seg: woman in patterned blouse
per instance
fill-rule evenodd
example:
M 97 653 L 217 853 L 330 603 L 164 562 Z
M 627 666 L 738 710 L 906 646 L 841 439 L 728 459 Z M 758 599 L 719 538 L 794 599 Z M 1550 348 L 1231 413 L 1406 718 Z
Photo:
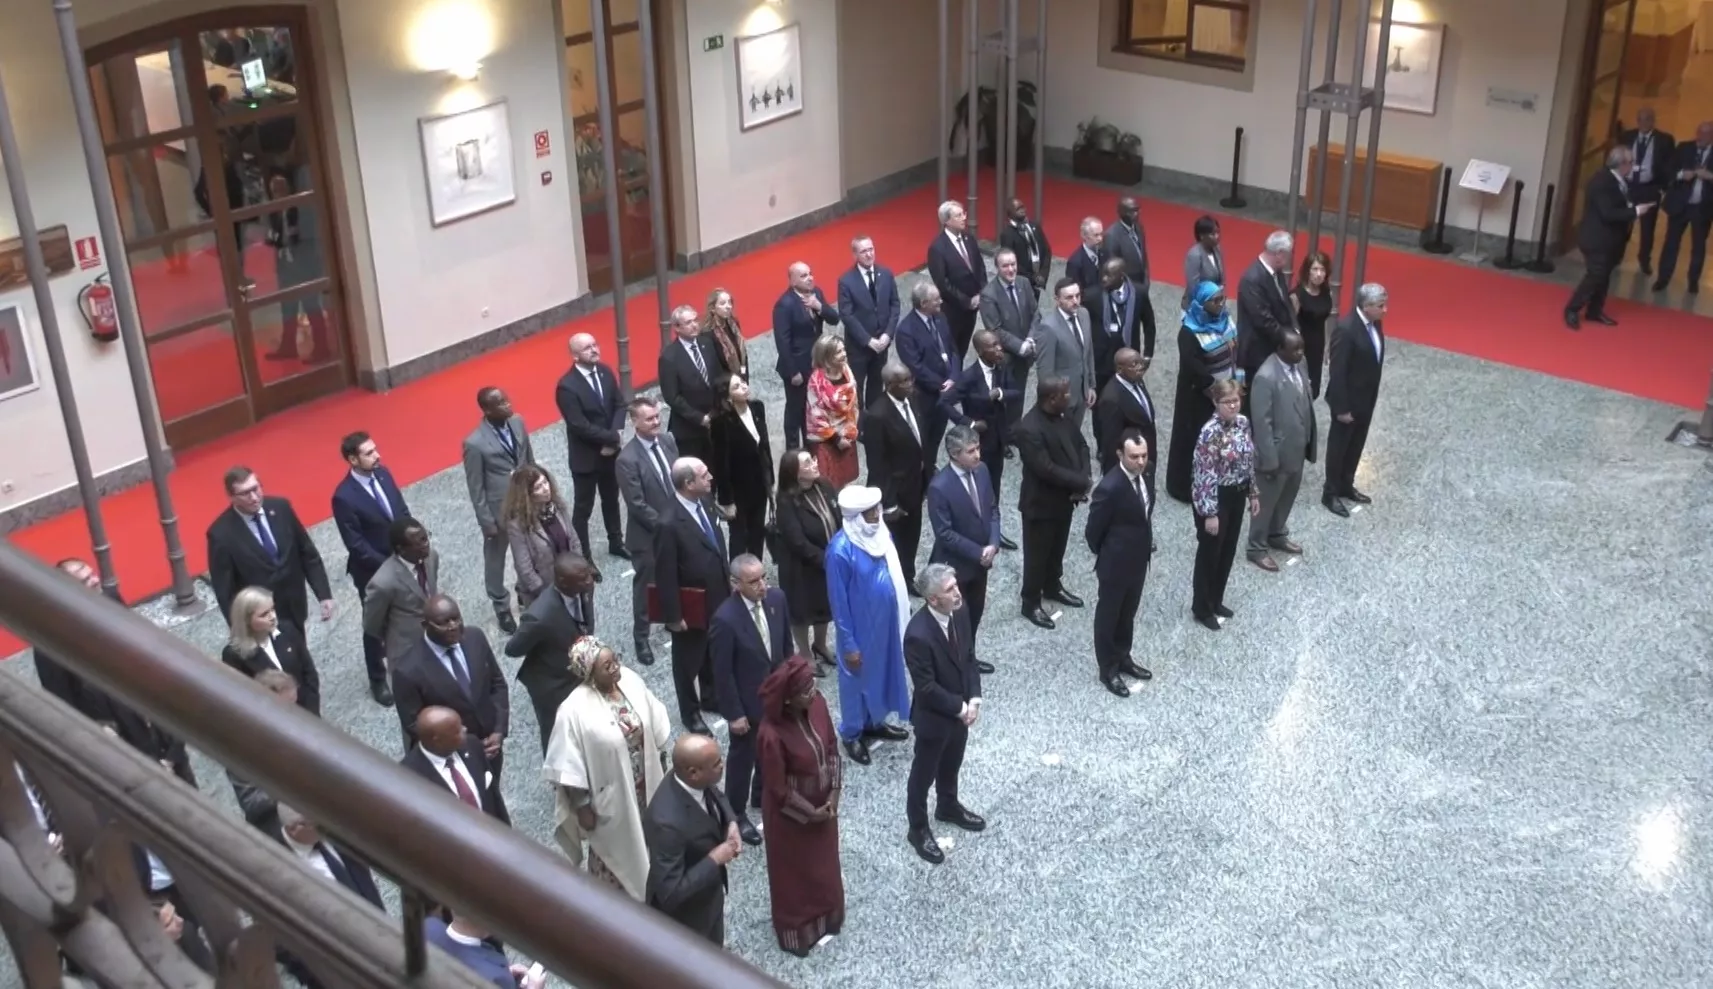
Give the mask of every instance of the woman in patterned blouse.
M 1192 614 L 1196 621 L 1214 631 L 1220 630 L 1222 620 L 1234 615 L 1223 603 L 1223 597 L 1241 537 L 1243 514 L 1246 506 L 1251 517 L 1259 512 L 1258 492 L 1254 484 L 1255 451 L 1249 420 L 1240 413 L 1242 388 L 1234 379 L 1217 380 L 1209 390 L 1216 412 L 1202 427 L 1194 449 L 1192 495 L 1197 541 L 1194 569 Z

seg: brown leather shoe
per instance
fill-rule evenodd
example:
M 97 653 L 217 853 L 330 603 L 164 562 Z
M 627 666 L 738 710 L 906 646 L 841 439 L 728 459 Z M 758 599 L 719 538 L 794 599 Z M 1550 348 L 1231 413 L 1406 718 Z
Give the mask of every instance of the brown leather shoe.
M 1280 539 L 1273 541 L 1269 544 L 1271 548 L 1291 555 L 1302 555 L 1303 549 L 1300 545 L 1289 539 Z
M 1250 557 L 1250 562 L 1262 569 L 1266 571 L 1275 573 L 1279 571 L 1279 566 L 1275 560 L 1269 555 L 1264 555 L 1257 557 Z

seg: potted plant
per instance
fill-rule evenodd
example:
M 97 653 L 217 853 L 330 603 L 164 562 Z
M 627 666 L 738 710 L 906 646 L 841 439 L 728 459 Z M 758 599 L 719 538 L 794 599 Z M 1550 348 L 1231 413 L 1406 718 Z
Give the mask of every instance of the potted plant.
M 1000 111 L 999 90 L 984 86 L 977 89 L 976 151 L 980 165 L 991 166 L 996 165 L 997 133 Z M 1036 124 L 1036 87 L 1034 82 L 1019 80 L 1017 86 L 1017 106 L 1016 163 L 1019 171 L 1033 168 L 1034 139 Z M 949 146 L 955 146 L 960 135 L 967 137 L 969 122 L 969 96 L 967 92 L 954 107 L 954 122 L 948 140 Z
M 1094 117 L 1078 125 L 1078 135 L 1072 150 L 1072 171 L 1077 177 L 1125 186 L 1139 185 L 1143 175 L 1142 141 L 1137 135 L 1121 131 L 1114 125 Z

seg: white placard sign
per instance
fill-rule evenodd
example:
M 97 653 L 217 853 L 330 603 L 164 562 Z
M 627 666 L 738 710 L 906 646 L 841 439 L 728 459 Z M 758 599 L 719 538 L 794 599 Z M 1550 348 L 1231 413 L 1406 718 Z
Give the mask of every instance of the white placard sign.
M 246 61 L 241 64 L 241 76 L 246 92 L 259 92 L 267 88 L 267 81 L 263 61 L 259 58 Z
M 1459 182 L 1460 187 L 1490 195 L 1500 195 L 1512 169 L 1505 165 L 1471 158 Z

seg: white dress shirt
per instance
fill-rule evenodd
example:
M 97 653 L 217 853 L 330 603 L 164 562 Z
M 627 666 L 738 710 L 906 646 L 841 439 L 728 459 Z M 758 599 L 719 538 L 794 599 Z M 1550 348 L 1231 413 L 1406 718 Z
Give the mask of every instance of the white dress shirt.
M 434 767 L 448 788 L 456 797 L 458 789 L 453 780 L 454 773 L 461 777 L 480 804 L 481 798 L 481 788 L 458 753 L 443 757 L 424 751 L 423 753 Z
M 927 609 L 938 625 L 943 634 L 950 642 L 950 633 L 949 628 L 952 616 L 944 614 L 931 606 Z M 978 709 L 981 702 L 981 696 L 976 696 L 963 704 L 960 709 L 959 718 L 965 717 L 972 709 Z
M 915 417 L 908 401 L 898 399 L 889 392 L 887 396 L 897 409 L 906 422 L 909 428 L 920 446 L 921 436 Z
M 265 654 L 276 669 L 283 671 L 283 667 L 276 652 L 273 641 L 279 634 L 277 627 L 267 639 L 261 641 L 259 645 L 261 651 Z
M 284 835 L 287 846 L 306 867 L 328 881 L 337 883 L 337 879 L 326 861 L 324 854 L 314 845 L 303 845 L 288 835 Z

